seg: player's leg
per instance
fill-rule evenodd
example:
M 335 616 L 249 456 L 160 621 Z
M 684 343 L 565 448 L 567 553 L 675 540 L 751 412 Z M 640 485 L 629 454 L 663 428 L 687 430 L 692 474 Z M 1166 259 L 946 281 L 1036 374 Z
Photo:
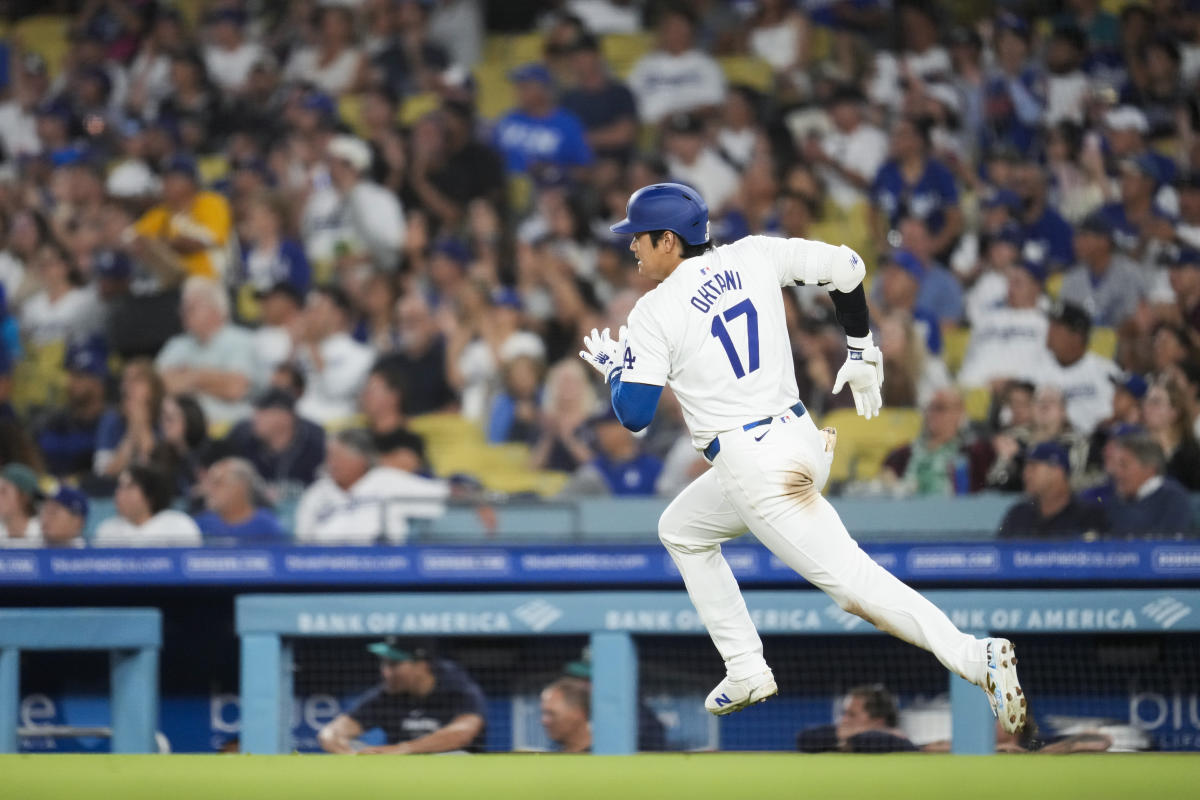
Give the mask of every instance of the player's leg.
M 850 536 L 833 507 L 815 488 L 825 481 L 815 426 L 809 420 L 807 425 L 779 426 L 760 442 L 736 434 L 723 439 L 716 466 L 725 493 L 746 524 L 772 552 L 811 583 L 829 594 L 843 609 L 862 617 L 882 630 L 932 652 L 950 670 L 981 686 L 986 677 L 986 643 L 958 630 L 941 610 L 874 562 Z
M 685 488 L 671 503 L 661 516 L 659 523 L 659 537 L 679 570 L 693 604 L 726 665 L 728 674 L 739 679 L 760 673 L 767 669 L 763 656 L 762 642 L 753 624 L 735 578 L 721 551 L 721 544 L 746 532 L 747 528 L 738 513 L 725 497 L 716 472 L 710 469 Z

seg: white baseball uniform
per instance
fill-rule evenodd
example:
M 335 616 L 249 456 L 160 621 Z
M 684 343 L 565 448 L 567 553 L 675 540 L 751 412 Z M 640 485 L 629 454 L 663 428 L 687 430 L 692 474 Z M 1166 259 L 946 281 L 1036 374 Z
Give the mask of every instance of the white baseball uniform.
M 949 669 L 974 683 L 981 683 L 986 669 L 986 643 L 959 631 L 943 612 L 870 559 L 850 536 L 831 504 L 820 493 L 828 477 L 832 457 L 810 414 L 791 411 L 798 397 L 780 288 L 803 278 L 805 259 L 827 257 L 829 245 L 803 240 L 753 236 L 684 261 L 661 284 L 640 299 L 630 314 L 621 382 L 671 386 L 679 400 L 696 448 L 703 450 L 716 438 L 720 444 L 712 468 L 682 491 L 661 516 L 658 533 L 680 571 L 693 604 L 726 663 L 728 678 L 741 681 L 766 670 L 762 645 L 734 577 L 721 552 L 721 544 L 751 530 L 768 549 L 844 608 L 887 632 L 930 651 Z M 771 421 L 745 430 L 745 424 L 767 418 Z

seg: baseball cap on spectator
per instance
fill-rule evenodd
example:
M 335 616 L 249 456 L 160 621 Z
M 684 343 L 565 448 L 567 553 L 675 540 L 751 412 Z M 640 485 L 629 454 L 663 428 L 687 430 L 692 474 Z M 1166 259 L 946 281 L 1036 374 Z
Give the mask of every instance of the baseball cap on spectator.
M 255 297 L 261 301 L 266 298 L 277 295 L 285 295 L 290 299 L 298 306 L 304 305 L 304 298 L 301 292 L 291 283 L 287 281 L 279 281 L 264 289 L 255 291 Z
M 1144 377 L 1136 373 L 1126 371 L 1114 376 L 1110 376 L 1109 380 L 1116 388 L 1127 392 L 1135 398 L 1139 400 L 1143 398 L 1148 389 L 1148 385 Z
M 1053 441 L 1045 441 L 1034 446 L 1027 454 L 1026 458 L 1028 463 L 1044 463 L 1056 466 L 1069 474 L 1070 468 L 1069 453 L 1060 443 Z
M 1139 109 L 1133 106 L 1123 105 L 1107 111 L 1104 116 L 1104 124 L 1109 128 L 1115 131 L 1136 131 L 1145 135 L 1149 130 L 1149 125 L 1146 115 Z
M 666 129 L 672 133 L 689 134 L 700 134 L 704 128 L 703 120 L 699 116 L 687 113 L 678 113 L 672 115 L 667 121 Z
M 101 337 L 88 337 L 69 341 L 64 358 L 64 367 L 68 372 L 88 374 L 104 381 L 108 376 L 107 349 Z
M 36 115 L 39 117 L 44 117 L 56 119 L 68 125 L 70 124 L 72 118 L 72 114 L 68 105 L 60 99 L 53 99 L 42 103 L 37 108 Z
M 111 197 L 121 199 L 138 198 L 156 194 L 160 188 L 160 181 L 148 165 L 139 160 L 126 160 L 117 165 L 109 174 L 105 183 L 106 193 Z
M 342 134 L 332 137 L 326 149 L 330 157 L 343 161 L 360 173 L 364 172 L 371 166 L 372 158 L 370 149 L 366 142 L 355 136 Z
M 886 257 L 884 262 L 898 267 L 912 276 L 919 282 L 923 281 L 925 276 L 925 270 L 914 254 L 907 250 L 901 249 L 891 251 Z
M 38 474 L 30 467 L 22 463 L 12 462 L 0 469 L 0 479 L 6 480 L 22 492 L 36 497 L 41 495 Z
M 1003 207 L 1011 211 L 1019 210 L 1022 204 L 1020 196 L 1011 190 L 1002 188 L 996 187 L 985 196 L 982 203 L 984 209 L 990 209 Z
M 510 308 L 517 311 L 523 310 L 523 303 L 520 295 L 518 291 L 511 287 L 500 287 L 493 292 L 492 299 L 493 306 Z
M 1137 435 L 1144 433 L 1145 429 L 1140 425 L 1129 423 L 1120 423 L 1109 429 L 1108 433 L 1110 441 L 1121 437 Z
M 526 82 L 534 82 L 549 86 L 553 85 L 553 78 L 548 68 L 543 64 L 536 62 L 532 62 L 516 67 L 508 73 L 509 80 L 515 83 Z
M 88 499 L 85 493 L 77 489 L 60 484 L 55 492 L 45 496 L 45 501 L 56 503 L 73 515 L 86 519 L 89 509 Z
M 95 253 L 92 260 L 92 272 L 101 279 L 114 280 L 121 280 L 129 278 L 132 273 L 132 261 L 127 255 L 120 251 L 104 249 Z
M 330 96 L 320 92 L 312 91 L 304 95 L 299 106 L 303 109 L 316 112 L 324 116 L 329 116 L 334 114 L 336 107 L 334 100 Z
M 368 652 L 388 661 L 415 661 L 428 660 L 431 656 L 431 649 L 423 643 L 407 643 L 395 636 L 387 636 L 384 640 L 370 644 L 366 648 Z
M 1149 153 L 1144 153 L 1130 157 L 1120 160 L 1120 170 L 1139 173 L 1153 180 L 1156 184 L 1161 183 L 1162 179 L 1161 171 L 1155 159 Z
M 194 157 L 183 153 L 177 153 L 169 158 L 163 166 L 163 175 L 176 174 L 185 176 L 195 183 L 199 183 L 199 175 L 197 163 Z
M 88 155 L 87 150 L 75 145 L 70 145 L 65 147 L 56 149 L 51 152 L 49 158 L 51 165 L 56 168 L 72 166 L 86 162 Z
M 1101 214 L 1097 212 L 1089 215 L 1080 222 L 1077 227 L 1077 232 L 1095 234 L 1111 239 L 1113 235 L 1113 227 L 1109 220 Z
M 1010 220 L 999 228 L 992 237 L 994 241 L 1001 241 L 1011 244 L 1019 249 L 1024 245 L 1026 238 L 1024 231 L 1020 225 Z
M 431 255 L 444 257 L 452 260 L 461 266 L 469 263 L 471 259 L 471 253 L 469 249 L 464 243 L 457 239 L 447 237 L 436 240 L 432 247 Z
M 1020 16 L 1010 11 L 1005 10 L 998 14 L 996 20 L 997 28 L 1002 31 L 1007 31 L 1015 34 L 1023 38 L 1028 38 L 1030 33 L 1030 29 L 1027 21 Z
M 256 410 L 281 409 L 291 412 L 295 409 L 296 399 L 290 392 L 278 387 L 270 387 L 260 394 L 254 401 L 254 406 Z
M 1022 258 L 1017 260 L 1015 265 L 1029 273 L 1039 284 L 1043 284 L 1047 277 L 1047 272 L 1046 265 L 1042 262 L 1027 258 Z
M 1059 301 L 1052 306 L 1049 317 L 1052 322 L 1060 324 L 1075 332 L 1086 336 L 1090 333 L 1091 325 L 1091 318 L 1085 309 L 1078 305 L 1070 302 Z

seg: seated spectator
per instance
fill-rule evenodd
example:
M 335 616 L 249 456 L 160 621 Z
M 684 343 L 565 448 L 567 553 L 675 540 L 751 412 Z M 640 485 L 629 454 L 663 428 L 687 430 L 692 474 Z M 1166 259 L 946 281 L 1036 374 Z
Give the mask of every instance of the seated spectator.
M 1174 240 L 1174 221 L 1157 202 L 1157 193 L 1161 184 L 1172 180 L 1167 174 L 1175 171 L 1174 163 L 1167 159 L 1165 167 L 1159 160 L 1160 156 L 1148 152 L 1118 160 L 1120 195 L 1119 200 L 1104 205 L 1095 213 L 1112 228 L 1114 242 L 1118 248 L 1133 258 L 1141 259 L 1148 254 L 1148 248 L 1153 240 L 1165 243 Z
M 888 313 L 879 322 L 880 346 L 889 380 L 883 388 L 885 407 L 925 407 L 935 392 L 950 385 L 952 381 L 945 363 L 941 359 L 929 354 L 924 337 L 919 334 L 913 321 L 904 311 Z
M 610 75 L 601 52 L 599 40 L 589 34 L 584 34 L 573 42 L 570 58 L 570 68 L 575 79 L 573 88 L 563 93 L 561 100 L 563 108 L 577 116 L 584 126 L 587 142 L 597 157 L 627 162 L 633 156 L 637 134 L 637 110 L 633 96 L 629 89 Z
M 1164 477 L 1166 462 L 1162 449 L 1157 442 L 1142 433 L 1115 437 L 1111 443 L 1111 458 L 1106 465 L 1115 488 L 1115 497 L 1107 509 L 1111 524 L 1111 533 L 1138 536 L 1189 533 L 1195 531 L 1190 499 L 1186 491 L 1174 478 Z
M 308 257 L 315 262 L 334 265 L 340 272 L 363 266 L 393 272 L 398 266 L 405 242 L 406 226 L 403 208 L 395 193 L 370 179 L 369 173 L 373 159 L 370 146 L 358 137 L 337 134 L 329 140 L 325 155 L 326 178 L 309 196 L 303 210 L 301 228 Z
M 270 371 L 289 360 L 294 347 L 292 332 L 300 326 L 305 292 L 287 282 L 279 282 L 262 292 L 256 293 L 260 315 L 259 326 L 253 331 L 255 359 L 260 369 Z
M 929 253 L 934 257 L 945 257 L 964 228 L 962 213 L 958 206 L 958 192 L 952 172 L 941 162 L 930 155 L 930 129 L 925 123 L 909 117 L 899 117 L 893 125 L 891 134 L 890 159 L 881 166 L 874 178 L 870 191 L 872 199 L 871 214 L 873 236 L 878 249 L 883 250 L 888 241 L 887 232 L 899 228 L 900 221 L 907 216 L 918 216 L 924 223 L 930 237 Z M 906 240 L 904 246 L 911 247 Z
M 455 395 L 447 379 L 446 339 L 428 303 L 418 292 L 410 292 L 399 300 L 396 305 L 398 349 L 384 357 L 389 368 L 399 372 L 407 389 L 404 399 L 406 412 L 415 415 L 444 410 L 455 401 Z
M 94 545 L 98 547 L 197 547 L 202 544 L 201 532 L 191 517 L 170 507 L 174 494 L 168 476 L 148 466 L 130 465 L 118 475 L 115 499 L 117 515 L 101 522 L 95 533 Z
M 149 464 L 157 471 L 165 475 L 176 493 L 181 496 L 189 496 L 200 476 L 201 466 L 207 455 L 210 445 L 207 422 L 199 402 L 190 395 L 172 395 L 164 398 L 158 423 L 159 433 L 158 440 L 151 453 Z
M 56 477 L 80 477 L 91 473 L 97 447 L 99 427 L 106 410 L 105 394 L 108 372 L 107 353 L 103 340 L 98 338 L 72 341 L 68 346 L 65 362 L 68 377 L 65 407 L 55 411 L 37 425 L 35 438 L 45 460 L 47 471 Z
M 593 418 L 591 426 L 595 444 L 595 454 L 591 461 L 580 467 L 563 491 L 563 495 L 608 494 L 618 496 L 654 495 L 657 478 L 662 469 L 662 460 L 642 451 L 639 440 L 621 424 L 614 411 L 610 409 Z
M 835 726 L 822 726 L 801 732 L 797 738 L 798 749 L 802 752 L 823 752 L 836 751 L 865 753 L 913 752 L 917 749 L 898 727 L 898 711 L 895 698 L 881 684 L 870 686 L 858 686 L 848 691 L 843 702 L 841 717 Z
M 573 358 L 556 363 L 548 372 L 542 397 L 541 432 L 531 455 L 531 464 L 538 469 L 573 472 L 581 465 L 590 462 L 594 456 L 586 435 L 585 425 L 597 405 L 597 399 L 587 375 L 578 362 Z
M 1026 454 L 1023 475 L 1024 489 L 1029 498 L 1009 508 L 1001 523 L 998 535 L 1002 538 L 1041 538 L 1102 533 L 1108 528 L 1104 510 L 1098 505 L 1083 502 L 1073 496 L 1070 483 L 1071 466 L 1067 450 L 1056 442 L 1046 441 L 1036 445 Z
M 696 20 L 692 11 L 683 5 L 663 5 L 658 16 L 656 49 L 636 61 L 628 79 L 628 84 L 636 99 L 639 116 L 644 124 L 657 124 L 674 113 L 703 112 L 719 106 L 725 98 L 725 78 L 720 66 L 712 56 L 694 46 Z
M 957 380 L 963 387 L 990 386 L 1006 379 L 1028 380 L 1034 376 L 1037 363 L 1043 352 L 1049 323 L 1041 304 L 1045 274 L 1041 265 L 1023 260 L 1008 268 L 1008 286 L 1004 305 L 981 312 L 972 324 L 967 348 Z
M 1091 319 L 1087 312 L 1077 304 L 1058 302 L 1051 310 L 1046 342 L 1047 348 L 1039 361 L 1035 376 L 1035 383 L 1057 386 L 1066 398 L 1067 415 L 1076 431 L 1091 432 L 1111 411 L 1113 388 L 1110 378 L 1119 374 L 1120 370 L 1112 361 L 1089 350 L 1088 345 L 1091 329 Z
M 575 114 L 558 106 L 553 95 L 553 79 L 548 69 L 540 63 L 530 63 L 514 70 L 509 74 L 516 87 L 518 106 L 504 115 L 497 121 L 493 134 L 493 146 L 502 155 L 509 173 L 533 173 L 549 168 L 565 173 L 590 166 L 594 159 L 581 121 Z
M 147 463 L 157 443 L 157 430 L 165 391 L 161 380 L 149 359 L 136 359 L 126 364 L 121 378 L 119 407 L 107 409 L 101 418 L 98 428 L 93 470 L 98 476 L 114 476 L 131 463 Z
M 1020 227 L 1014 222 L 1008 221 L 992 232 L 981 233 L 979 240 L 982 258 L 973 273 L 976 277 L 965 294 L 964 302 L 966 321 L 972 325 L 984 313 L 1004 303 L 1007 295 L 1009 269 L 1021 262 L 1025 239 Z M 1002 190 L 995 194 L 1012 194 Z
M 924 339 L 927 350 L 937 356 L 942 350 L 941 326 L 936 312 L 931 304 L 936 301 L 921 296 L 922 285 L 927 273 L 919 261 L 907 250 L 894 250 L 884 257 L 879 278 L 872 287 L 871 299 L 877 318 L 894 313 L 902 313 L 910 316 L 917 331 Z
M 302 494 L 296 513 L 295 537 L 298 542 L 309 544 L 345 544 L 368 545 L 383 541 L 399 545 L 407 539 L 410 518 L 430 518 L 442 515 L 449 488 L 444 482 L 428 479 L 389 466 L 376 466 L 376 452 L 368 433 L 357 430 L 346 430 L 327 441 L 325 474 Z
M 228 452 L 248 461 L 279 496 L 297 495 L 317 478 L 318 471 L 325 459 L 325 431 L 319 426 L 295 413 L 296 398 L 281 388 L 271 387 L 259 396 L 254 404 L 255 410 L 251 419 L 238 423 L 226 438 L 224 445 Z
M 1175 297 L 1175 310 L 1180 321 L 1190 331 L 1192 336 L 1200 336 L 1200 251 L 1189 246 L 1167 248 L 1160 259 L 1160 263 L 1165 263 L 1168 270 L 1168 283 Z M 1200 191 L 1196 191 L 1196 203 L 1200 213 Z M 1200 189 L 1200 174 L 1197 175 L 1197 184 Z
M 181 301 L 181 311 L 185 332 L 171 338 L 159 353 L 155 362 L 168 394 L 193 394 L 203 409 L 207 421 L 212 424 L 231 424 L 249 415 L 250 406 L 247 400 L 252 388 L 256 370 L 253 337 L 250 332 L 229 322 L 229 300 L 222 286 L 210 280 L 194 276 L 184 284 Z
M 710 209 L 712 216 L 717 217 L 736 196 L 741 186 L 741 179 L 738 173 L 707 140 L 704 121 L 696 115 L 680 113 L 669 116 L 665 122 L 665 139 L 664 143 L 665 159 L 668 171 L 673 180 L 693 188 L 704 198 Z
M 492 443 L 517 442 L 531 444 L 537 441 L 540 433 L 540 404 L 542 365 L 539 360 L 526 356 L 520 356 L 506 363 L 502 371 L 504 388 L 493 398 L 487 426 L 487 440 Z
M 819 165 L 820 176 L 826 181 L 831 199 L 842 209 L 848 210 L 868 199 L 866 193 L 887 156 L 889 145 L 887 135 L 875 125 L 868 121 L 864 114 L 865 98 L 857 87 L 847 84 L 835 90 L 827 102 L 832 130 L 818 140 L 810 139 L 811 145 L 805 147 L 805 153 L 809 160 Z
M 200 189 L 196 161 L 190 157 L 181 155 L 171 159 L 166 166 L 162 184 L 162 202 L 148 210 L 127 232 L 125 243 L 138 262 L 151 269 L 163 286 L 173 286 L 190 277 L 201 277 L 219 281 L 225 274 L 228 266 L 228 246 L 232 228 L 231 210 L 225 197 L 217 193 Z
M 1017 165 L 1014 176 L 1014 187 L 1020 204 L 1015 210 L 1025 243 L 1025 254 L 1044 264 L 1048 272 L 1056 272 L 1070 266 L 1075 260 L 1072 227 L 1049 201 L 1046 169 L 1044 165 L 1035 160 L 1026 160 Z
M 987 442 L 974 439 L 969 432 L 962 396 L 955 388 L 948 388 L 938 391 L 925 409 L 923 430 L 916 440 L 893 451 L 886 457 L 883 467 L 883 481 L 888 484 L 898 484 L 908 492 L 922 496 L 963 494 L 981 489 L 994 454 Z
M 1135 312 L 1147 293 L 1146 281 L 1137 264 L 1128 256 L 1114 249 L 1112 223 L 1094 213 L 1081 222 L 1075 237 L 1075 247 L 1080 263 L 1065 274 L 1059 297 L 1062 301 L 1072 303 L 1084 309 L 1096 324 L 1117 328 Z
M 1168 379 L 1159 379 L 1149 386 L 1142 401 L 1142 415 L 1146 432 L 1162 449 L 1166 458 L 1165 475 L 1176 480 L 1188 491 L 1200 491 L 1200 447 L 1192 433 L 1190 402 L 1178 382 Z
M 381 456 L 386 453 L 390 465 L 412 472 L 422 472 L 426 463 L 424 438 L 408 429 L 406 411 L 410 386 L 407 375 L 400 369 L 392 357 L 385 357 L 373 365 L 360 396 L 360 408 L 367 421 L 368 427 Z M 400 450 L 410 454 L 407 458 L 401 455 Z
M 285 78 L 291 81 L 312 85 L 324 92 L 334 96 L 356 91 L 364 81 L 367 62 L 361 50 L 354 46 L 355 36 L 353 12 L 349 7 L 325 5 L 317 10 L 313 43 L 294 49 L 285 67 Z
M 206 472 L 203 489 L 206 510 L 194 519 L 207 543 L 247 545 L 287 544 L 291 537 L 282 527 L 274 513 L 261 506 L 265 499 L 265 488 L 253 464 L 243 458 L 229 457 L 215 462 Z
M 299 415 L 322 425 L 344 422 L 352 418 L 357 410 L 357 401 L 374 359 L 374 352 L 348 335 L 352 310 L 350 298 L 337 286 L 316 287 L 309 293 L 295 351 L 296 359 L 305 376 L 305 390 L 297 405 Z
M 228 94 L 235 95 L 243 91 L 253 66 L 266 54 L 261 44 L 247 37 L 245 30 L 248 21 L 244 10 L 233 7 L 215 9 L 208 17 L 207 43 L 204 49 L 204 59 L 208 74 L 217 86 Z
M 414 127 L 412 139 L 413 152 L 408 177 L 410 188 L 438 226 L 454 229 L 467 219 L 469 206 L 476 200 L 499 204 L 504 196 L 505 179 L 504 164 L 499 154 L 485 143 L 476 139 L 474 110 L 468 103 L 446 102 L 438 113 L 421 121 Z
M 81 548 L 85 546 L 83 535 L 86 524 L 89 507 L 87 496 L 81 491 L 61 484 L 56 491 L 43 499 L 38 519 L 41 526 L 42 546 L 49 548 Z
M 1069 455 L 1069 476 L 1071 485 L 1077 489 L 1089 484 L 1090 441 L 1087 435 L 1076 430 L 1067 417 L 1065 396 L 1060 389 L 1052 385 L 1044 385 L 1033 392 L 1028 425 L 1008 430 L 992 438 L 997 457 L 988 472 L 988 487 L 1004 491 L 1019 491 L 1022 487 L 1022 469 L 1027 451 L 1032 447 L 1043 442 L 1054 442 L 1063 447 Z
M 54 343 L 65 343 L 99 334 L 102 323 L 95 294 L 87 288 L 84 277 L 75 266 L 72 254 L 54 238 L 47 238 L 35 251 L 33 265 L 41 290 L 33 294 L 20 306 L 19 327 L 29 347 L 36 349 Z
M 238 283 L 264 294 L 283 282 L 301 296 L 308 292 L 311 281 L 311 268 L 301 243 L 285 235 L 286 208 L 280 199 L 269 195 L 257 195 L 249 201 L 244 211 L 244 222 L 240 225 L 241 261 L 241 272 Z
M 486 716 L 486 700 L 479 686 L 460 666 L 449 660 L 435 657 L 428 647 L 389 637 L 366 648 L 380 659 L 381 684 L 370 691 L 349 710 L 339 715 L 319 731 L 318 740 L 324 750 L 334 753 L 397 754 L 477 751 L 482 748 Z M 362 748 L 354 740 L 376 727 L 384 731 L 386 745 Z
M 547 686 L 540 694 L 541 723 L 549 739 L 564 753 L 587 753 L 591 751 L 592 739 L 590 722 L 591 684 L 582 678 L 562 677 Z
M 460 308 L 460 323 L 448 348 L 450 356 L 448 377 L 451 384 L 460 390 L 462 398 L 462 415 L 479 423 L 485 419 L 490 397 L 500 370 L 504 364 L 522 355 L 540 359 L 544 358 L 545 346 L 541 338 L 525 328 L 524 306 L 520 295 L 515 289 L 505 287 L 482 299 L 484 307 L 475 312 Z
M 39 493 L 37 473 L 29 466 L 16 462 L 5 464 L 0 470 L 0 547 L 24 548 L 42 546 L 42 532 L 36 504 Z

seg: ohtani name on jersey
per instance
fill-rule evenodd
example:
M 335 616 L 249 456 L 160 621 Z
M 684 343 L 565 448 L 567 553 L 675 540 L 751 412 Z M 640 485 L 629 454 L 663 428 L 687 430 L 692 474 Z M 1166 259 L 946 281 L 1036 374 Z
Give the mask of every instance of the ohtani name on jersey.
M 723 272 L 716 272 L 711 279 L 705 281 L 699 288 L 698 292 L 690 298 L 691 304 L 701 312 L 706 313 L 711 310 L 712 306 L 721 294 L 732 289 L 743 289 L 742 280 L 739 273 L 734 270 L 727 270 Z

